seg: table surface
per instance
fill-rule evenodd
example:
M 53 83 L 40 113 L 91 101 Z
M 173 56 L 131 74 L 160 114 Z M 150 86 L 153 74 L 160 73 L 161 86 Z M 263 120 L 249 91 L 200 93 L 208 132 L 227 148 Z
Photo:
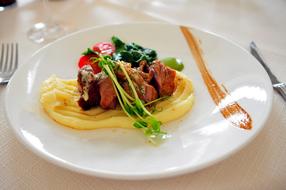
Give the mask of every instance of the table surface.
M 212 166 L 196 172 L 180 176 L 160 180 L 128 181 L 104 179 L 75 173 L 49 163 L 35 155 L 20 144 L 8 123 L 4 111 L 4 103 L 5 87 L 1 86 L 0 91 L 0 189 L 111 189 L 198 189 L 286 189 L 286 104 L 275 92 L 272 110 L 264 128 L 254 140 L 244 148 L 230 157 Z M 118 23 L 149 21 L 167 22 L 192 26 L 219 34 L 237 43 L 243 47 L 247 48 L 250 41 L 254 40 L 260 48 L 265 60 L 280 80 L 286 82 L 286 0 L 271 1 L 265 0 L 141 0 L 134 1 L 124 0 L 53 0 L 48 4 L 53 14 L 52 18 L 64 24 L 69 27 L 69 32 L 73 32 L 86 27 Z M 33 53 L 46 44 L 37 44 L 29 41 L 26 35 L 29 28 L 35 23 L 46 20 L 48 16 L 47 10 L 41 1 L 31 0 L 18 0 L 16 5 L 5 9 L 0 9 L 0 36 L 1 42 L 19 42 L 20 64 L 25 63 Z

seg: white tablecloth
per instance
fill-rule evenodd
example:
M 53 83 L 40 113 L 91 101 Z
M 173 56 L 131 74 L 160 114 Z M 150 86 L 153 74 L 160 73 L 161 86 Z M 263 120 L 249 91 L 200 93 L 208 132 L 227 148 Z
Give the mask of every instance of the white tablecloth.
M 252 142 L 240 151 L 217 164 L 194 173 L 166 179 L 138 181 L 125 181 L 105 179 L 78 174 L 56 166 L 43 160 L 25 148 L 16 138 L 5 117 L 4 110 L 4 101 L 5 87 L 0 87 L 0 189 L 125 189 L 170 189 L 174 190 L 185 189 L 217 189 L 221 190 L 236 189 L 286 189 L 286 104 L 275 92 L 271 114 L 262 131 Z M 68 25 L 71 32 L 87 27 L 105 24 L 139 21 L 162 21 L 193 26 L 214 32 L 224 36 L 246 48 L 250 41 L 254 40 L 260 48 L 266 61 L 281 81 L 286 81 L 286 0 L 271 1 L 263 0 L 205 0 L 201 1 L 195 0 L 140 0 L 136 1 L 126 0 L 60 0 L 54 0 L 49 3 L 55 19 Z M 44 45 L 36 44 L 27 39 L 26 32 L 33 24 L 46 18 L 45 10 L 41 1 L 29 0 L 18 0 L 17 5 L 5 10 L 0 9 L 0 38 L 2 42 L 19 42 L 20 64 L 28 60 L 32 53 Z

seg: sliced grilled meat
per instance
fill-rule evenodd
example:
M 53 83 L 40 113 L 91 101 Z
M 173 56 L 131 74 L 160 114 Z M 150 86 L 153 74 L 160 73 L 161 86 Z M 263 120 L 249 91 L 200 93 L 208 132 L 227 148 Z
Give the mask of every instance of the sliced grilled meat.
M 117 99 L 115 91 L 113 87 L 111 79 L 106 76 L 103 71 L 99 73 L 95 75 L 94 76 L 91 66 L 88 65 L 81 68 L 78 73 L 78 87 L 80 94 L 81 95 L 79 100 L 78 101 L 79 106 L 84 110 L 87 110 L 93 107 L 99 106 L 103 108 L 104 109 L 113 109 L 116 107 Z
M 136 91 L 140 99 L 147 103 L 148 102 L 150 102 L 158 98 L 158 94 L 156 90 L 153 86 L 148 84 L 146 82 L 140 85 L 136 84 L 135 85 Z
M 158 94 L 155 88 L 146 81 L 144 79 L 142 75 L 141 71 L 139 71 L 135 69 L 131 68 L 132 69 L 127 70 L 128 74 L 130 77 L 135 87 L 137 93 L 140 99 L 144 101 L 145 102 L 149 102 L 154 100 L 158 98 Z
M 176 88 L 175 83 L 176 71 L 164 65 L 159 61 L 155 61 L 149 66 L 144 62 L 140 62 L 139 67 L 133 69 L 129 63 L 124 64 L 125 69 L 131 80 L 140 99 L 145 102 L 149 102 L 154 100 L 159 97 L 168 96 L 172 95 Z M 91 66 L 87 65 L 80 69 L 78 73 L 78 88 L 81 96 L 78 102 L 79 106 L 84 110 L 87 110 L 93 107 L 99 106 L 105 109 L 115 109 L 117 102 L 117 98 L 115 90 L 113 86 L 112 81 L 103 71 L 95 75 L 94 74 Z M 133 95 L 126 78 L 123 72 L 119 69 L 115 70 L 116 75 L 120 83 L 125 90 L 128 94 Z
M 91 66 L 87 65 L 85 66 L 79 70 L 78 74 L 78 78 L 77 83 L 78 81 L 78 87 L 80 94 L 80 99 L 78 100 L 78 104 L 83 110 L 87 110 L 98 105 L 99 105 L 100 99 L 99 93 L 99 89 L 96 78 L 93 73 L 93 70 Z
M 116 107 L 117 102 L 117 98 L 115 90 L 113 86 L 112 81 L 109 77 L 106 76 L 105 78 L 101 78 L 98 82 L 99 87 L 100 99 L 100 106 L 104 109 L 115 109 Z
M 151 71 L 150 73 L 148 68 L 147 61 L 145 60 L 143 60 L 139 62 L 139 66 L 140 67 L 136 68 L 139 72 L 139 73 L 147 83 L 151 83 L 150 82 L 153 77 L 153 73 Z
M 120 80 L 125 81 L 126 79 L 126 77 L 122 70 L 119 69 L 119 66 L 118 69 L 116 69 L 115 73 L 117 78 Z M 124 67 L 127 71 L 131 69 L 132 69 L 131 66 L 131 64 L 130 63 L 122 62 L 124 66 Z
M 152 74 L 153 72 L 153 77 L 152 81 L 154 84 L 154 85 L 158 91 L 160 97 L 172 95 L 176 88 L 175 82 L 176 72 L 176 71 L 168 67 L 163 64 L 158 60 L 156 60 L 150 65 L 149 70 Z
M 139 98 L 145 102 L 149 102 L 154 100 L 158 98 L 158 94 L 155 88 L 151 85 L 149 83 L 151 80 L 152 76 L 151 75 L 153 74 L 143 72 L 140 68 L 132 68 L 130 64 L 128 63 L 122 62 L 123 65 L 132 82 L 139 97 Z M 128 94 L 132 96 L 133 95 L 126 78 L 123 72 L 120 69 L 116 71 L 116 75 L 121 82 L 121 84 L 124 89 Z

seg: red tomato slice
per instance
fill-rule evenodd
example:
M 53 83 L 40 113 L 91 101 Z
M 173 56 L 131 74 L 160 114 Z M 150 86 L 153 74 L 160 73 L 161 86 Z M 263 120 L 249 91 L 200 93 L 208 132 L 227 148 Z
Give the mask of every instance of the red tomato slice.
M 115 47 L 112 43 L 108 42 L 101 42 L 97 43 L 94 45 L 92 49 L 97 52 L 103 54 L 108 55 L 112 55 L 115 51 Z
M 93 71 L 95 74 L 101 72 L 101 68 L 97 65 L 99 64 L 93 62 L 90 58 L 95 57 L 95 55 L 83 55 L 85 56 L 81 56 L 79 60 L 78 65 L 79 69 L 86 65 L 90 65 L 93 69 Z
M 112 55 L 115 51 L 115 47 L 112 43 L 108 42 L 99 42 L 101 43 L 97 43 L 92 47 L 93 51 L 95 51 L 101 54 L 108 55 Z M 81 57 L 80 58 L 78 64 L 79 69 L 83 67 L 85 65 L 90 65 L 92 67 L 95 74 L 101 72 L 101 68 L 98 65 L 98 63 L 95 63 L 89 58 L 96 57 L 96 55 L 91 54 L 89 55 L 85 55 Z

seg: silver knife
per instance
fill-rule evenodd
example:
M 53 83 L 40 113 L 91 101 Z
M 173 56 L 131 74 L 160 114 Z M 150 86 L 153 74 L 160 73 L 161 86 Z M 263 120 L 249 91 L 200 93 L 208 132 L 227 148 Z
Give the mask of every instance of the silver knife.
M 259 51 L 255 43 L 252 41 L 250 44 L 250 52 L 261 64 L 264 68 L 268 74 L 272 83 L 274 90 L 279 93 L 286 103 L 286 84 L 282 82 L 280 82 L 277 78 L 272 72 L 268 66 L 266 64 L 262 58 L 259 53 Z

